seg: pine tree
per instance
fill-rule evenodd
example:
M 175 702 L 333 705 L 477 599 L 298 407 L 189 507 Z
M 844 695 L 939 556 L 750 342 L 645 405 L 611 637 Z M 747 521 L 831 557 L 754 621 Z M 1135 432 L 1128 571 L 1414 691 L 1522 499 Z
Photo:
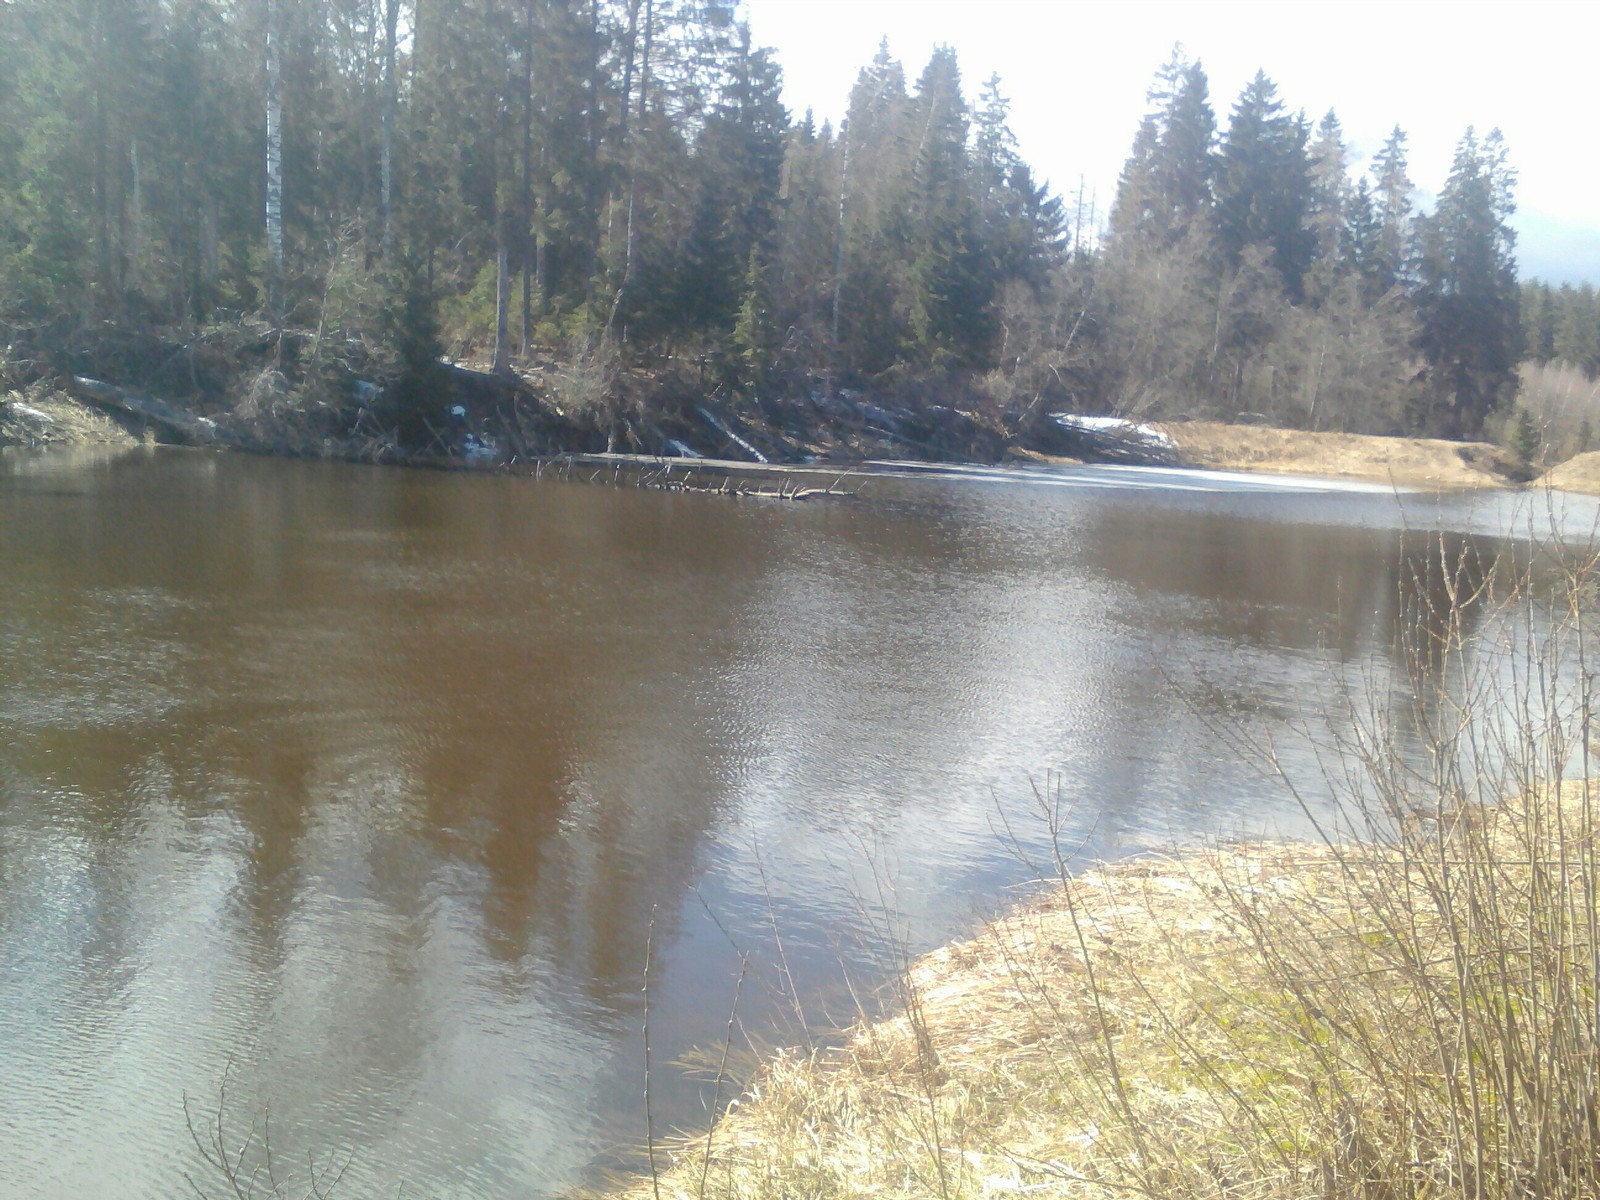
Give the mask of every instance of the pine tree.
M 840 205 L 841 150 L 827 123 L 818 131 L 809 112 L 789 132 L 781 176 L 774 241 L 774 259 L 768 281 L 773 325 L 793 341 L 801 367 L 823 373 L 827 369 L 832 342 L 831 319 L 841 248 Z
M 911 102 L 900 63 L 891 57 L 886 41 L 855 83 L 841 139 L 842 250 L 837 279 L 838 365 L 849 374 L 872 375 L 888 369 L 900 356 L 911 336 L 905 281 L 910 223 L 907 213 L 915 141 L 912 134 Z
M 1382 220 L 1377 210 L 1373 191 L 1364 177 L 1350 193 L 1345 213 L 1344 234 L 1345 255 L 1354 273 L 1360 278 L 1363 297 L 1370 303 L 1387 292 L 1394 282 L 1385 253 Z
M 1348 267 L 1346 256 L 1348 217 L 1352 196 L 1340 123 L 1331 109 L 1318 124 L 1316 137 L 1310 148 L 1310 192 L 1305 224 L 1313 243 L 1313 258 L 1317 287 L 1325 294 L 1332 286 L 1332 281 Z
M 1555 296 L 1548 284 L 1535 280 L 1524 283 L 1520 307 L 1524 324 L 1524 358 L 1540 364 L 1549 363 L 1555 356 L 1555 335 L 1557 322 Z
M 1576 368 L 1592 379 L 1600 372 L 1600 300 L 1593 285 L 1585 284 L 1578 287 L 1564 285 L 1560 291 L 1560 302 L 1555 317 L 1551 340 L 1551 356 Z

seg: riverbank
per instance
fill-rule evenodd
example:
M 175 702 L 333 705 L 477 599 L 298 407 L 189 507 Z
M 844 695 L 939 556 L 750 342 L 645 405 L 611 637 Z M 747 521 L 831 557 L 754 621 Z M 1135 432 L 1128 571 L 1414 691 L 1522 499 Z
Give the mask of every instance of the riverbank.
M 1252 844 L 1091 869 L 1050 887 L 973 938 L 927 954 L 900 980 L 898 1017 L 858 1027 L 840 1051 L 777 1056 L 712 1131 L 657 1152 L 658 1175 L 615 1194 L 626 1200 L 661 1197 L 769 1200 L 791 1196 L 1174 1196 L 1589 1195 L 1596 1181 L 1594 1098 L 1596 943 L 1594 820 L 1590 787 L 1574 782 L 1560 795 L 1438 813 L 1389 846 Z
M 1391 437 L 1285 429 L 1266 426 L 1197 421 L 1167 425 L 1165 430 L 1181 448 L 1183 456 L 1191 465 L 1219 470 L 1252 471 L 1391 482 L 1398 486 L 1440 490 L 1509 486 L 1521 466 L 1509 451 L 1490 443 L 1465 443 L 1423 438 Z
M 382 382 L 392 370 L 360 344 L 346 345 L 315 335 L 239 323 L 211 328 L 182 342 L 147 331 L 108 329 L 29 368 L 26 387 L 0 398 L 0 444 L 27 446 L 144 439 L 213 443 L 264 453 L 384 462 L 471 462 L 480 466 L 558 456 L 610 453 L 765 464 L 850 463 L 888 459 L 952 463 L 1148 461 L 1226 470 L 1355 479 L 1437 490 L 1514 485 L 1522 466 L 1510 452 L 1490 444 L 1317 432 L 1202 421 L 1174 423 L 1142 439 L 1116 436 L 1141 425 L 1063 421 L 1041 412 L 1018 424 L 956 387 L 935 403 L 926 393 L 870 395 L 845 390 L 803 397 L 741 400 L 720 393 L 695 364 L 666 362 L 653 370 L 613 367 L 596 376 L 581 363 L 536 362 L 519 371 L 496 374 L 483 364 L 439 364 L 424 403 L 407 410 Z M 1600 471 L 1565 467 L 1551 477 L 1555 486 L 1600 494 Z

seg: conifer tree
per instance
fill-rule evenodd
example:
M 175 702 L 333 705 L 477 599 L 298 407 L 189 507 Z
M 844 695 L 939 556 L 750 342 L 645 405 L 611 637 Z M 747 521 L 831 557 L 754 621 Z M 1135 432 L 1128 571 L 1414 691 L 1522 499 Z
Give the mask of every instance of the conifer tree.
M 1412 234 L 1412 195 L 1415 187 L 1409 177 L 1406 148 L 1407 136 L 1397 124 L 1374 159 L 1375 201 L 1381 229 L 1380 254 L 1374 265 L 1374 276 L 1384 289 L 1402 280 L 1409 257 Z
M 1523 344 L 1514 256 L 1515 235 L 1510 226 L 1516 177 L 1498 129 L 1480 141 L 1470 127 L 1457 147 L 1452 168 L 1434 212 L 1419 221 L 1417 305 L 1422 322 L 1419 345 L 1429 364 L 1429 391 L 1423 415 L 1425 427 L 1459 438 L 1479 437 L 1489 413 L 1512 402 Z
M 966 153 L 967 119 L 955 54 L 947 47 L 937 48 L 920 78 L 913 110 L 915 126 L 922 131 L 912 169 L 908 199 L 910 267 L 909 306 L 916 346 L 929 361 L 947 359 L 964 366 L 983 362 L 992 333 L 993 273 L 981 250 L 978 206 Z
M 1311 237 L 1317 289 L 1325 293 L 1347 265 L 1345 253 L 1348 212 L 1352 200 L 1341 126 L 1334 112 L 1330 110 L 1318 124 L 1316 137 L 1310 148 L 1310 190 L 1305 222 Z
M 1264 246 L 1270 251 L 1268 260 L 1279 275 L 1292 302 L 1302 297 L 1304 278 L 1312 259 L 1313 239 L 1305 224 L 1311 205 L 1310 166 L 1306 155 L 1307 129 L 1303 117 L 1286 112 L 1273 83 L 1259 70 L 1237 101 L 1222 149 L 1217 185 L 1217 219 L 1220 244 L 1231 263 L 1238 267 L 1248 246 Z
M 1147 98 L 1157 106 L 1142 120 L 1131 157 L 1125 167 L 1111 216 L 1111 230 L 1116 237 L 1140 239 L 1152 246 L 1170 246 L 1187 235 L 1196 223 L 1210 224 L 1216 166 L 1216 121 L 1210 105 L 1208 80 L 1200 64 L 1189 62 L 1177 46 L 1170 61 L 1161 70 Z

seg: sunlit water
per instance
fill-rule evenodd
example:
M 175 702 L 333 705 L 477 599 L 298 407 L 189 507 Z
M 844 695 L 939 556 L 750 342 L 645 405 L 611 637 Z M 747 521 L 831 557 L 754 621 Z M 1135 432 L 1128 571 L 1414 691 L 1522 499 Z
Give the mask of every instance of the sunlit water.
M 786 503 L 164 451 L 94 457 L 0 455 L 0 1196 L 161 1198 L 222 1185 L 194 1148 L 184 1110 L 204 1143 L 220 1114 L 231 1144 L 267 1115 L 276 1170 L 304 1179 L 306 1160 L 347 1165 L 343 1196 L 542 1196 L 632 1161 L 646 1139 L 643 1035 L 647 998 L 656 1132 L 700 1123 L 716 1088 L 676 1059 L 721 1045 L 737 988 L 743 1033 L 779 1042 L 850 1017 L 848 978 L 862 995 L 902 956 L 968 929 L 1049 864 L 1052 837 L 1079 862 L 1208 837 L 1306 832 L 1306 815 L 1238 736 L 1273 736 L 1290 767 L 1312 768 L 1312 750 L 1284 733 L 1355 679 L 1385 674 L 1401 606 L 1418 586 L 1405 531 L 1444 527 L 1489 549 L 1552 518 L 1513 497 L 1457 499 L 1121 469 L 1024 473 L 988 470 L 866 479 L 859 499 Z M 1554 520 L 1578 536 L 1595 523 L 1593 503 L 1572 499 Z

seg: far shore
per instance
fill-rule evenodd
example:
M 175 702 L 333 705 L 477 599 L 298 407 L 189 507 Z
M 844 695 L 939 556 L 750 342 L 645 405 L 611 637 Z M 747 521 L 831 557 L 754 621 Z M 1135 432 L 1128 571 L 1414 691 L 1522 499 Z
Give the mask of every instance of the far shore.
M 1519 481 L 1520 465 L 1511 451 L 1491 443 L 1309 431 L 1258 425 L 1196 420 L 1157 425 L 1175 444 L 1180 465 L 1220 471 L 1293 475 L 1387 483 L 1406 488 L 1447 491 L 1480 488 L 1548 487 L 1600 496 L 1600 451 L 1580 454 L 1526 483 Z M 64 445 L 137 443 L 138 433 L 94 407 L 59 391 L 42 394 L 0 396 L 0 444 L 39 448 Z M 1007 456 L 1010 461 L 1067 464 L 1081 461 L 1014 447 Z M 832 455 L 804 465 L 809 470 L 850 469 L 862 460 Z M 682 463 L 746 469 L 756 464 L 685 458 Z M 771 463 L 772 469 L 799 468 L 801 464 Z

